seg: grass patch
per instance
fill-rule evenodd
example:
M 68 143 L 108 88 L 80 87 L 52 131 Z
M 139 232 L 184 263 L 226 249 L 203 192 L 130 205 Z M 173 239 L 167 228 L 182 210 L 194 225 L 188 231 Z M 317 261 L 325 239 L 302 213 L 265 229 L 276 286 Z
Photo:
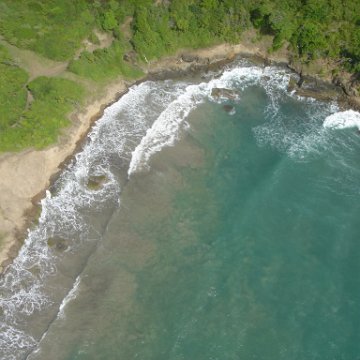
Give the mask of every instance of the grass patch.
M 73 56 L 76 50 L 80 47 L 81 41 L 91 33 L 96 21 L 89 9 L 86 0 L 56 0 L 38 1 L 34 0 L 30 1 L 26 0 L 0 0 L 0 32 L 8 42 L 18 47 L 33 50 L 51 59 L 58 60 L 66 60 Z
M 38 77 L 27 85 L 34 98 L 34 100 L 28 109 L 23 111 L 22 115 L 16 126 L 8 127 L 0 132 L 0 151 L 18 151 L 25 148 L 32 147 L 39 149 L 56 142 L 60 129 L 68 125 L 67 114 L 80 104 L 85 94 L 85 92 L 82 86 L 70 80 L 59 78 Z
M 7 50 L 7 49 L 0 45 L 0 114 L 1 112 L 0 121 L 0 132 L 2 132 L 17 122 L 22 113 L 25 108 L 27 99 L 27 92 L 25 86 L 28 79 L 27 73 L 16 65 Z
M 137 78 L 144 74 L 141 70 L 125 62 L 123 58 L 126 49 L 121 41 L 114 41 L 109 48 L 99 49 L 96 50 L 92 53 L 85 51 L 81 54 L 80 59 L 71 61 L 69 65 L 69 70 L 77 75 L 97 81 L 102 82 L 121 75 L 128 79 Z

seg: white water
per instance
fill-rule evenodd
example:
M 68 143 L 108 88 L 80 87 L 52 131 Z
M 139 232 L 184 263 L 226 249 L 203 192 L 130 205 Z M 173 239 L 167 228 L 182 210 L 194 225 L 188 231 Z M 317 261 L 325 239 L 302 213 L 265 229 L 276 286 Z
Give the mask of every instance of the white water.
M 322 125 L 325 117 L 333 113 L 338 111 L 338 106 L 335 102 L 331 103 L 325 103 L 312 98 L 301 98 L 295 94 L 291 93 L 288 95 L 306 105 L 302 108 L 303 116 L 300 110 L 295 118 L 293 114 L 289 115 L 286 113 L 279 113 L 276 105 L 271 108 L 266 115 L 267 122 L 253 129 L 256 138 L 260 146 L 270 146 L 288 154 L 288 156 L 297 161 L 312 161 L 312 159 L 322 153 L 325 149 L 330 150 L 332 146 L 332 136 Z M 302 118 L 311 119 L 309 122 L 304 122 Z
M 360 113 L 353 110 L 346 110 L 348 111 L 337 112 L 327 117 L 322 125 L 326 128 L 335 129 L 341 129 L 357 127 L 360 131 Z
M 148 164 L 150 157 L 164 147 L 173 145 L 182 129 L 182 125 L 186 125 L 185 120 L 192 109 L 206 100 L 219 102 L 226 100 L 226 96 L 221 96 L 214 99 L 211 95 L 213 89 L 225 89 L 240 92 L 249 86 L 262 85 L 272 100 L 272 108 L 276 110 L 278 100 L 286 90 L 290 79 L 290 73 L 283 69 L 271 67 L 260 68 L 253 66 L 245 66 L 243 67 L 238 67 L 225 71 L 219 78 L 186 87 L 185 91 L 171 103 L 167 107 L 156 120 L 133 152 L 128 172 L 129 177 L 133 174 L 148 168 Z M 240 99 L 240 93 L 236 97 L 239 102 Z
M 79 276 L 78 276 L 75 281 L 74 285 L 72 288 L 63 300 L 60 305 L 58 315 L 59 318 L 64 318 L 65 316 L 65 308 L 68 303 L 74 299 L 75 299 L 79 291 L 81 277 Z
M 166 83 L 159 84 L 147 82 L 134 87 L 117 102 L 105 110 L 103 117 L 94 126 L 82 151 L 76 155 L 74 161 L 63 173 L 57 183 L 55 195 L 47 191 L 46 198 L 41 201 L 42 211 L 38 226 L 30 232 L 18 256 L 0 280 L 0 306 L 3 313 L 0 319 L 0 359 L 5 360 L 19 359 L 37 344 L 37 340 L 25 331 L 32 316 L 61 302 L 63 296 L 66 296 L 66 289 L 51 290 L 59 279 L 71 286 L 68 278 L 71 274 L 59 272 L 57 264 L 61 264 L 63 255 L 74 253 L 81 242 L 93 242 L 89 235 L 93 231 L 84 214 L 84 210 L 89 209 L 101 212 L 103 207 L 111 204 L 118 206 L 120 202 L 120 185 L 112 170 L 114 157 L 118 159 L 120 165 L 129 162 L 131 152 L 159 113 L 175 98 L 184 84 L 171 85 Z M 59 254 L 47 245 L 48 239 L 54 237 L 65 239 L 68 245 L 65 254 Z M 90 176 L 106 175 L 106 183 L 96 191 L 89 189 L 86 185 Z M 149 101 L 153 101 L 153 107 L 146 106 Z M 73 274 L 73 279 L 78 274 Z M 64 313 L 62 307 L 60 313 Z

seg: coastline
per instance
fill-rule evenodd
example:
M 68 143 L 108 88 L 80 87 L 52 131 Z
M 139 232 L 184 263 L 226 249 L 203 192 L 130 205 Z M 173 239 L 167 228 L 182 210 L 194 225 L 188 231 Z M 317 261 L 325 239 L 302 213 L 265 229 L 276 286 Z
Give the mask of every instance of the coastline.
M 251 42 L 234 45 L 223 44 L 204 49 L 184 51 L 178 51 L 175 55 L 167 57 L 143 66 L 145 76 L 136 81 L 127 81 L 123 79 L 119 79 L 106 86 L 102 95 L 96 98 L 88 98 L 86 103 L 82 109 L 69 115 L 73 123 L 59 138 L 58 143 L 44 150 L 27 150 L 20 153 L 8 153 L 0 156 L 0 235 L 3 245 L 0 249 L 0 272 L 1 274 L 17 255 L 26 235 L 26 231 L 38 215 L 39 202 L 44 197 L 45 192 L 62 169 L 80 148 L 82 143 L 95 121 L 101 117 L 105 108 L 120 98 L 133 84 L 152 79 L 179 77 L 192 72 L 199 72 L 218 68 L 232 61 L 238 56 L 250 57 L 254 60 L 258 59 L 261 63 L 280 64 L 285 65 L 297 73 L 309 83 L 315 83 L 308 86 L 317 86 L 318 82 L 315 77 L 313 78 L 290 64 L 291 53 L 283 50 L 269 55 L 264 44 Z M 346 97 L 350 104 L 353 100 L 359 107 L 359 97 Z M 329 79 L 323 83 L 332 83 L 334 79 Z M 331 85 L 337 88 L 342 85 Z M 338 101 L 344 98 L 339 95 Z M 302 96 L 306 96 L 306 89 Z

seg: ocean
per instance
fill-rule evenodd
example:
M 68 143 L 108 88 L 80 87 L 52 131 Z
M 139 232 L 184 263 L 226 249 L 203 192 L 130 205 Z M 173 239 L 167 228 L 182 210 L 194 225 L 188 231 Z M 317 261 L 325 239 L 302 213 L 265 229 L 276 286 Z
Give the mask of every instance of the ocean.
M 251 360 L 360 360 L 360 228 L 358 218 L 360 211 L 360 114 L 352 110 L 340 111 L 338 104 L 300 97 L 288 90 L 289 81 L 298 77 L 283 67 L 255 65 L 245 60 L 238 60 L 222 70 L 183 79 L 144 82 L 130 88 L 129 92 L 108 108 L 92 129 L 83 147 L 47 192 L 38 224 L 31 228 L 19 255 L 0 281 L 0 358 L 4 360 L 22 359 L 35 360 L 135 359 L 144 360 Z

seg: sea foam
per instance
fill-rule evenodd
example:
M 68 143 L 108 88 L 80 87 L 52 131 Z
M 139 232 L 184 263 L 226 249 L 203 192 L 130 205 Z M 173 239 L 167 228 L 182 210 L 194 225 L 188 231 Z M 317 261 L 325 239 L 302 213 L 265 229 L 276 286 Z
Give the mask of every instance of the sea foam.
M 72 288 L 63 300 L 60 305 L 58 315 L 59 318 L 64 318 L 65 316 L 65 308 L 68 303 L 75 299 L 79 291 L 80 281 L 80 277 L 79 275 L 76 279 Z
M 324 122 L 323 125 L 325 128 L 338 129 L 352 128 L 357 127 L 360 131 L 360 113 L 353 110 L 345 110 L 347 111 L 337 112 L 327 117 Z
M 0 306 L 1 310 L 0 321 L 1 328 L 0 341 L 0 359 L 5 360 L 21 358 L 23 353 L 33 350 L 40 339 L 36 339 L 24 329 L 31 328 L 30 322 L 40 310 L 55 311 L 58 305 L 59 316 L 63 316 L 65 306 L 76 293 L 65 288 L 56 292 L 50 291 L 57 278 L 65 278 L 58 270 L 63 254 L 58 253 L 48 246 L 48 239 L 54 237 L 65 239 L 68 246 L 68 251 L 75 252 L 80 243 L 93 241 L 89 235 L 93 225 L 88 222 L 84 210 L 101 211 L 105 205 L 118 206 L 120 198 L 120 184 L 113 172 L 112 167 L 115 159 L 127 165 L 133 150 L 157 116 L 172 100 L 178 96 L 177 89 L 184 85 L 171 86 L 165 82 L 160 84 L 149 81 L 133 87 L 119 101 L 108 107 L 89 134 L 87 143 L 61 175 L 56 184 L 56 191 L 47 191 L 46 196 L 41 202 L 42 210 L 38 225 L 30 231 L 17 257 L 0 279 Z M 90 189 L 87 184 L 91 176 L 103 176 L 107 179 L 102 186 L 96 189 Z M 79 274 L 73 273 L 71 277 L 76 278 Z M 152 106 L 146 106 L 150 101 L 154 102 Z M 79 284 L 75 282 L 74 289 L 78 288 Z M 68 286 L 73 285 L 67 280 Z
M 129 178 L 135 173 L 149 168 L 148 162 L 152 155 L 159 151 L 164 147 L 173 145 L 178 137 L 183 125 L 186 125 L 185 120 L 193 109 L 201 103 L 207 100 L 220 103 L 227 100 L 225 96 L 212 97 L 212 90 L 217 88 L 239 92 L 250 86 L 257 85 L 261 85 L 269 96 L 271 100 L 271 107 L 276 109 L 280 93 L 286 92 L 290 77 L 290 73 L 284 69 L 273 67 L 268 67 L 262 68 L 255 66 L 248 66 L 244 65 L 224 71 L 220 77 L 200 84 L 187 86 L 181 94 L 172 102 L 168 106 L 160 115 L 146 133 L 139 144 L 132 153 L 131 159 L 128 171 Z M 234 100 L 240 101 L 240 96 L 235 96 Z M 235 114 L 234 110 L 231 115 Z

